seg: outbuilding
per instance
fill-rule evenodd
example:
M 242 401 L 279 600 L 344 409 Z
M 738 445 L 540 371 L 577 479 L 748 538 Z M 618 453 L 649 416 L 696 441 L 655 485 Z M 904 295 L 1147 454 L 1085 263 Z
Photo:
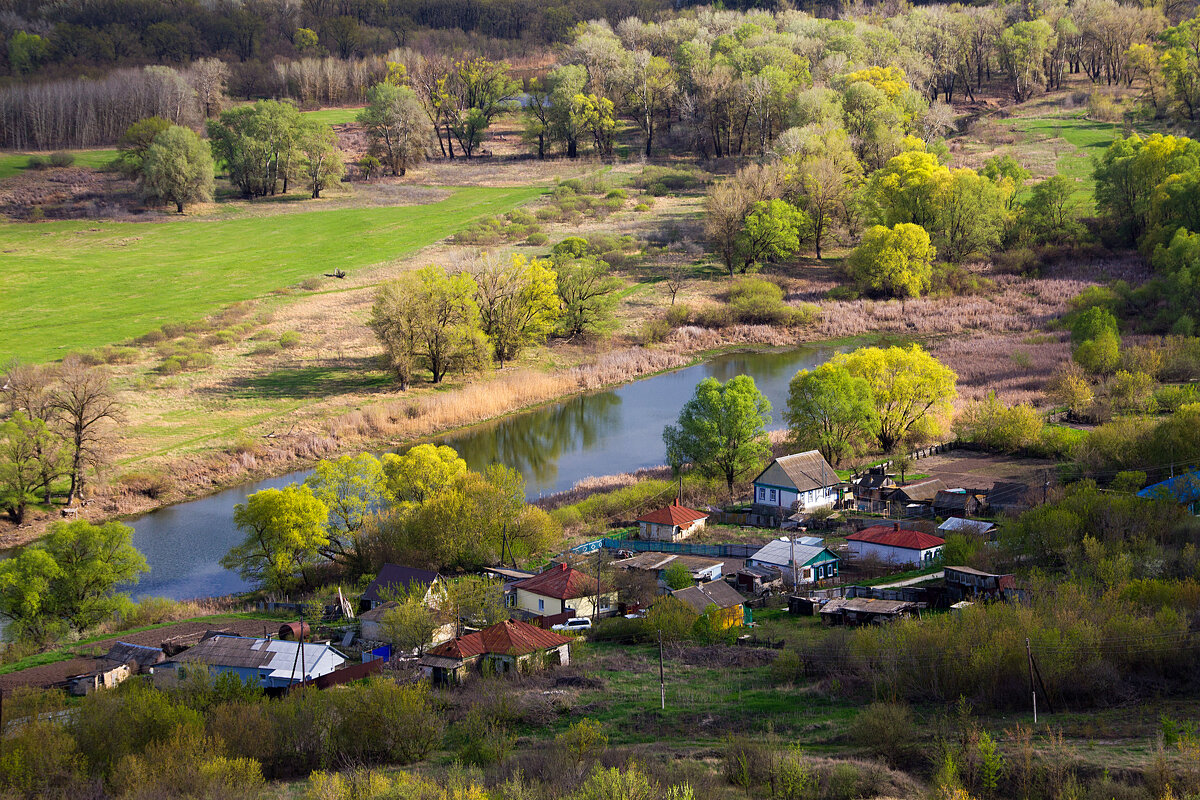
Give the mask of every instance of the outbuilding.
M 748 566 L 771 568 L 777 568 L 782 574 L 785 582 L 791 585 L 794 571 L 797 584 L 805 584 L 833 578 L 839 574 L 840 558 L 823 544 L 802 543 L 804 538 L 792 540 L 785 537 L 772 541 L 754 553 L 746 562 Z
M 518 620 L 505 620 L 483 630 L 453 639 L 429 650 L 417 663 L 436 685 L 458 684 L 474 669 L 486 674 L 500 674 L 526 672 L 538 669 L 569 664 L 569 647 L 574 639 Z
M 315 644 L 269 639 L 222 635 L 217 635 L 207 639 L 175 656 L 163 666 L 175 669 L 177 675 L 192 665 L 201 665 L 219 674 L 231 673 L 264 688 L 283 688 L 302 681 L 309 681 L 332 672 L 345 663 L 345 658 L 328 644 Z
M 721 629 L 743 625 L 745 617 L 744 598 L 732 587 L 723 581 L 718 581 L 673 591 L 673 596 L 685 602 L 698 614 L 705 614 L 710 607 L 714 608 L 713 618 Z
M 572 610 L 577 617 L 587 617 L 608 612 L 615 607 L 617 594 L 609 584 L 602 582 L 598 585 L 597 578 L 586 574 L 563 563 L 559 563 L 532 577 L 513 584 L 511 597 L 516 608 L 537 616 L 555 617 Z M 600 609 L 596 608 L 597 596 L 600 602 Z

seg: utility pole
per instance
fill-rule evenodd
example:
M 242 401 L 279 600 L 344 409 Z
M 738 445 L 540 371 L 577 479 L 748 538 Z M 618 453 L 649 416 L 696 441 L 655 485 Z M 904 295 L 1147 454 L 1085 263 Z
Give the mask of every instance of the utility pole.
M 665 678 L 664 667 L 663 648 L 661 635 L 661 631 L 658 632 L 658 640 L 660 663 L 660 708 L 665 711 Z
M 789 536 L 790 550 L 790 561 L 793 581 L 792 586 L 793 593 L 797 592 L 797 581 L 798 583 L 797 567 L 795 557 L 795 540 L 794 536 Z
M 1032 701 L 1033 719 L 1035 726 L 1037 723 L 1037 700 L 1036 689 L 1034 683 L 1034 669 L 1030 643 L 1028 636 L 1025 641 L 1026 645 L 1029 670 L 1029 684 Z
M 593 624 L 598 623 L 599 617 L 601 590 L 601 573 L 602 555 L 604 547 L 597 548 L 597 566 L 596 589 L 596 601 L 594 606 L 593 619 Z
M 1047 501 L 1048 489 L 1050 484 L 1049 475 L 1048 471 L 1044 469 L 1043 474 L 1044 479 L 1043 488 L 1043 506 Z

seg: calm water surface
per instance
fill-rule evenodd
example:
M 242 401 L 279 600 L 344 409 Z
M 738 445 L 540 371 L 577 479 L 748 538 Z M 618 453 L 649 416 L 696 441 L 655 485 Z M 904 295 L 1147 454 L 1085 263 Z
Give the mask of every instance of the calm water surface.
M 691 367 L 507 417 L 437 440 L 455 448 L 474 470 L 498 461 L 523 473 L 530 498 L 567 489 L 584 477 L 626 472 L 666 463 L 661 430 L 675 419 L 697 383 L 710 376 L 724 381 L 741 374 L 751 375 L 773 405 L 773 427 L 782 427 L 781 413 L 786 403 L 788 382 L 797 370 L 814 367 L 840 351 L 834 348 L 810 347 L 787 351 L 726 354 Z M 134 590 L 135 596 L 163 596 L 179 599 L 228 594 L 248 588 L 236 574 L 220 567 L 218 561 L 241 537 L 232 520 L 233 508 L 254 492 L 304 480 L 310 472 L 306 470 L 236 487 L 205 498 L 157 510 L 134 520 L 134 545 L 143 552 L 151 568 Z

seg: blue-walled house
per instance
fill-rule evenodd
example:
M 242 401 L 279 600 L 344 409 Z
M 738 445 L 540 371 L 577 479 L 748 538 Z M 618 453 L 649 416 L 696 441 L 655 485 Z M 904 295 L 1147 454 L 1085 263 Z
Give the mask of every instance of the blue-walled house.
M 283 688 L 302 681 L 309 681 L 332 672 L 344 664 L 346 659 L 328 644 L 303 644 L 293 641 L 222 635 L 215 635 L 176 656 L 163 667 L 175 669 L 177 673 L 185 671 L 189 665 L 202 665 L 218 674 L 232 673 L 251 683 L 255 683 L 264 688 Z

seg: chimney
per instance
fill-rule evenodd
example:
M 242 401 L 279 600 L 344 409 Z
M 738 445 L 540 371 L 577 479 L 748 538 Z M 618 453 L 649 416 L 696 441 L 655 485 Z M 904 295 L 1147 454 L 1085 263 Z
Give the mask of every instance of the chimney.
M 673 499 L 672 504 L 673 506 L 677 507 L 680 505 L 678 496 L 677 497 Z
M 895 522 L 897 523 L 894 523 L 894 529 L 895 531 L 899 531 L 901 526 L 899 522 Z

